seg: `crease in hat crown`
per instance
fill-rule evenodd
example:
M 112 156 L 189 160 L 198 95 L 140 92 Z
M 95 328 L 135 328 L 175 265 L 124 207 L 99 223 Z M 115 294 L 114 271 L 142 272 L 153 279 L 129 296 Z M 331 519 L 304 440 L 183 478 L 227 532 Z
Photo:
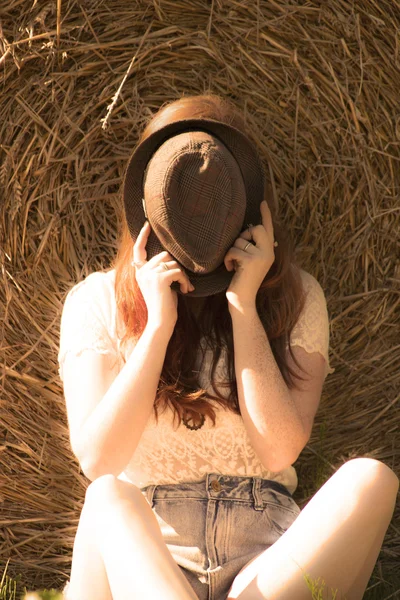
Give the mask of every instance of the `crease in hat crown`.
M 200 130 L 180 133 L 165 140 L 157 149 L 148 162 L 144 177 L 144 209 L 151 226 L 163 247 L 179 262 L 190 271 L 199 275 L 210 273 L 222 264 L 227 251 L 233 244 L 242 229 L 246 208 L 246 190 L 240 167 L 229 149 L 213 134 Z

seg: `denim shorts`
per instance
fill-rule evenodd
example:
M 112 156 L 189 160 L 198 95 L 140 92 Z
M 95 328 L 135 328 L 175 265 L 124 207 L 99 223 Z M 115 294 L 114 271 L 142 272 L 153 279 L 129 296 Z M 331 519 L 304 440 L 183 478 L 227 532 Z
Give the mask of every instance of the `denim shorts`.
M 157 519 L 165 542 L 174 559 L 189 582 L 200 600 L 225 600 L 237 574 L 248 562 L 273 544 L 285 532 L 298 516 L 300 509 L 286 488 L 281 483 L 256 477 L 229 476 L 208 472 L 201 481 L 175 484 L 149 485 L 141 488 Z

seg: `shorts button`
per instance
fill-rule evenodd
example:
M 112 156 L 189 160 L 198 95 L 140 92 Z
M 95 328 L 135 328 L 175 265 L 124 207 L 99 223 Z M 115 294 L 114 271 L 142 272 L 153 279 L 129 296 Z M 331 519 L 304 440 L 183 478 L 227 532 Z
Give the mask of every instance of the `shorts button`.
M 214 480 L 211 482 L 211 486 L 213 490 L 217 492 L 221 491 L 221 485 L 218 480 Z

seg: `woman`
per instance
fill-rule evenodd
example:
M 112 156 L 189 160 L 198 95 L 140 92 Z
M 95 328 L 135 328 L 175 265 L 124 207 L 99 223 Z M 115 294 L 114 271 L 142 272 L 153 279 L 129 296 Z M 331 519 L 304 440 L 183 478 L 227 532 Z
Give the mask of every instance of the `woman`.
M 110 271 L 92 273 L 68 293 L 62 315 L 59 359 L 69 420 L 71 446 L 91 484 L 87 490 L 74 545 L 71 578 L 64 591 L 67 600 L 124 600 L 128 598 L 175 600 L 204 599 L 310 599 L 306 576 L 323 581 L 349 600 L 358 600 L 363 596 L 393 513 L 398 484 L 397 476 L 381 462 L 365 458 L 353 459 L 338 469 L 301 511 L 291 496 L 298 484 L 293 464 L 308 441 L 329 365 L 328 354 L 329 327 L 324 295 L 316 279 L 295 265 L 292 248 L 274 213 L 256 146 L 240 115 L 230 103 L 212 94 L 183 98 L 163 107 L 148 123 L 129 162 L 125 178 L 121 237 L 118 254 Z

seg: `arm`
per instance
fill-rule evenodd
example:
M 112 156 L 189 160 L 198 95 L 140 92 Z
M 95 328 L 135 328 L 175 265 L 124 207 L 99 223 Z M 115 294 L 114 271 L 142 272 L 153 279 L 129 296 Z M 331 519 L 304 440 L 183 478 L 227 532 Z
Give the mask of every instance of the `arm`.
M 85 474 L 92 480 L 104 474 L 111 473 L 117 476 L 124 469 L 133 455 L 152 410 L 168 344 L 171 336 L 171 330 L 164 328 L 152 328 L 147 326 L 124 366 L 108 388 L 101 400 L 86 419 L 79 431 L 75 451 Z M 75 380 L 80 382 L 80 376 L 88 378 L 82 362 L 82 373 L 75 374 Z M 93 373 L 90 378 L 93 382 Z
M 299 391 L 295 389 L 289 390 L 284 380 L 273 355 L 269 341 L 254 304 L 239 308 L 230 304 L 229 308 L 232 320 L 238 397 L 243 421 L 255 451 L 265 467 L 273 472 L 277 472 L 293 464 L 310 437 L 314 418 L 320 399 L 324 378 L 324 358 L 317 352 L 308 354 L 304 349 L 295 347 L 293 351 L 298 360 L 311 376 L 308 381 L 295 381 L 303 388 Z M 307 378 L 307 373 L 301 372 L 290 358 L 290 366 L 302 376 Z

